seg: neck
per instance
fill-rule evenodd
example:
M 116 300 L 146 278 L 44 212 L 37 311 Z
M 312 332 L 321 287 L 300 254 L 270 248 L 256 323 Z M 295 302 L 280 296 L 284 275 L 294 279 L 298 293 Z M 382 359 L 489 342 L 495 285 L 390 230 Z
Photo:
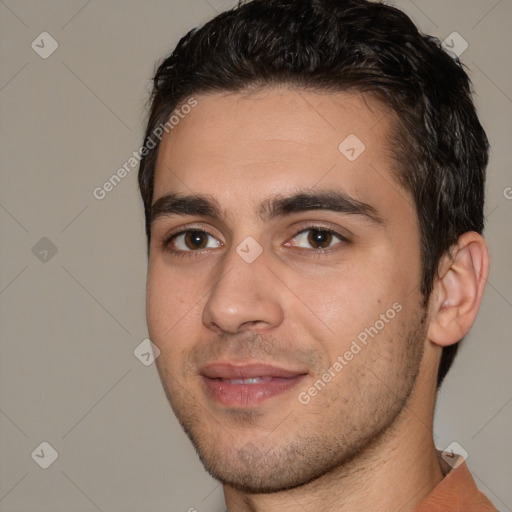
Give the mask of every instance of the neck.
M 414 508 L 443 478 L 438 461 L 432 433 L 433 415 L 435 400 L 435 389 L 430 395 L 431 399 L 425 399 L 425 386 L 432 387 L 428 384 L 431 375 L 424 379 L 420 374 L 408 403 L 391 427 L 361 453 L 344 464 L 325 475 L 303 486 L 270 494 L 248 494 L 226 485 L 224 491 L 228 512 L 302 512 L 306 510 L 322 510 L 326 512 L 338 512 L 342 511 L 359 512 L 371 510 L 377 512 L 396 510 L 403 512 L 411 512 Z

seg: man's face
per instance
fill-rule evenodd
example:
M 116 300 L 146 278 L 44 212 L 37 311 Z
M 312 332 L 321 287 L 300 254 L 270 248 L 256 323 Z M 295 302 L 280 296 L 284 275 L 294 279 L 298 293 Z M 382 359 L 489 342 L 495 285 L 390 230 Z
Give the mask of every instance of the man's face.
M 174 412 L 195 445 L 207 469 L 223 483 L 254 492 L 268 492 L 304 484 L 332 470 L 376 441 L 400 416 L 420 370 L 426 327 L 419 286 L 421 273 L 418 224 L 412 197 L 396 182 L 389 144 L 391 113 L 373 99 L 350 93 L 323 94 L 282 88 L 247 94 L 216 94 L 196 96 L 197 104 L 162 141 L 156 169 L 153 203 L 158 203 L 153 220 L 147 290 L 147 316 L 151 340 L 159 347 L 158 370 Z

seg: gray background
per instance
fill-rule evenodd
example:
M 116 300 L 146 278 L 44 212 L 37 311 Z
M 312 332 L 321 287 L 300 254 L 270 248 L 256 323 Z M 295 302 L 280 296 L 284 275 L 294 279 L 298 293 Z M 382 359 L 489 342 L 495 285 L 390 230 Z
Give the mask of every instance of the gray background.
M 0 279 L 1 329 L 0 433 L 1 452 L 0 509 L 4 511 L 186 511 L 213 512 L 223 510 L 222 488 L 205 473 L 167 404 L 154 365 L 144 366 L 132 352 L 147 336 L 144 313 L 146 257 L 142 206 L 137 191 L 136 168 L 102 200 L 94 199 L 93 188 L 100 186 L 140 148 L 148 88 L 156 60 L 164 57 L 188 29 L 204 22 L 226 6 L 221 0 L 41 1 L 7 0 L 0 2 L 0 96 L 2 185 L 0 195 L 3 252 Z M 488 177 L 486 237 L 492 254 L 492 269 L 480 315 L 443 387 L 436 416 L 435 441 L 441 449 L 455 440 L 469 453 L 468 463 L 479 486 L 502 511 L 512 510 L 511 466 L 512 392 L 510 375 L 512 318 L 511 225 L 512 218 L 511 127 L 512 94 L 510 64 L 512 0 L 401 0 L 393 3 L 407 12 L 422 30 L 443 39 L 456 30 L 470 45 L 460 58 L 468 66 L 477 94 L 476 103 L 493 147 Z M 47 52 L 51 42 L 38 36 L 46 31 L 58 42 L 58 49 L 45 60 L 30 46 L 34 39 Z M 36 464 L 52 454 L 37 447 L 45 440 L 58 452 L 58 459 L 46 470 Z

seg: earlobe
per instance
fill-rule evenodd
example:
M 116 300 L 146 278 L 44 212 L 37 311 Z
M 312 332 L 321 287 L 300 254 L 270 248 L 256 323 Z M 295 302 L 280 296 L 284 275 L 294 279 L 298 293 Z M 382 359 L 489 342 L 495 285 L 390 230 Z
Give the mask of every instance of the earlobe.
M 489 271 L 489 258 L 487 245 L 483 237 L 475 232 L 467 232 L 460 236 L 456 244 L 442 257 L 439 267 L 439 275 L 434 285 L 430 307 L 430 322 L 428 334 L 429 340 L 442 347 L 456 343 L 464 337 L 471 327 L 479 310 Z

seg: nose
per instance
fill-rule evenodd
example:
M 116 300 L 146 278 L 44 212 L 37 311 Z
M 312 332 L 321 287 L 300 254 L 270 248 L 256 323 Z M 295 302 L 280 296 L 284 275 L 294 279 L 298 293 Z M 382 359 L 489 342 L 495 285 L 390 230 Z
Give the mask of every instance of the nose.
M 222 267 L 205 305 L 203 310 L 202 317 L 203 324 L 211 330 L 234 334 L 248 327 L 266 329 L 278 326 L 283 320 L 283 311 L 279 288 L 281 284 L 267 267 L 265 251 L 253 262 L 248 263 L 233 249 L 223 257 Z

